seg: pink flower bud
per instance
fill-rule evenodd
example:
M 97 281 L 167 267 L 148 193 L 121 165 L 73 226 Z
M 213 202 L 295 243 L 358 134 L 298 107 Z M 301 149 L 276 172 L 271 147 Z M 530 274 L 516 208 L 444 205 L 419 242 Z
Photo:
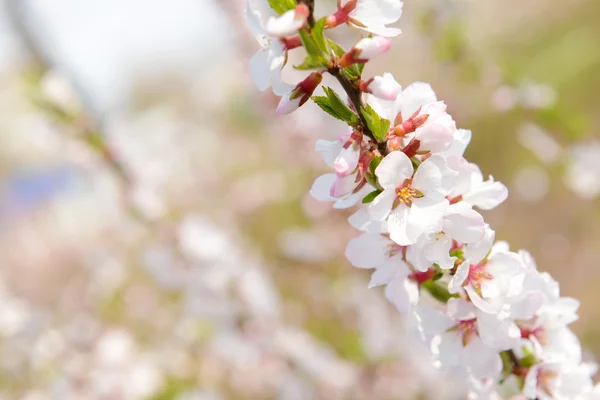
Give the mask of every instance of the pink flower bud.
M 310 14 L 308 7 L 304 4 L 300 4 L 293 10 L 288 11 L 279 17 L 272 17 L 267 21 L 266 28 L 266 32 L 271 36 L 280 37 L 284 37 L 296 34 L 301 29 L 306 25 L 307 19 Z
M 360 88 L 363 92 L 372 94 L 376 97 L 385 100 L 395 100 L 398 95 L 402 89 L 400 85 L 396 82 L 391 74 L 387 73 L 382 76 L 377 76 L 361 83 Z
M 347 53 L 341 57 L 340 64 L 343 68 L 356 63 L 364 63 L 377 56 L 385 53 L 391 48 L 391 40 L 388 38 L 378 36 L 371 38 L 365 38 L 361 40 Z
M 306 79 L 301 82 L 287 94 L 283 96 L 277 108 L 276 112 L 279 114 L 288 114 L 294 111 L 305 103 L 311 96 L 314 91 L 322 81 L 322 75 L 318 72 L 312 72 Z

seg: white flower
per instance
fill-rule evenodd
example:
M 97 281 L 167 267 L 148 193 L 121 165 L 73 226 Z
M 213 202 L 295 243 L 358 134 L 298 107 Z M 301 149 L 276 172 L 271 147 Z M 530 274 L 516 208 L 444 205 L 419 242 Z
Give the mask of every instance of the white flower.
M 352 26 L 380 36 L 391 37 L 397 36 L 401 33 L 400 29 L 387 27 L 386 25 L 394 23 L 398 21 L 402 14 L 403 1 L 399 0 L 338 0 L 338 9 L 334 14 L 327 18 L 327 27 L 332 28 L 341 24 L 346 23 Z
M 417 270 L 425 271 L 435 263 L 442 269 L 451 269 L 454 265 L 458 257 L 449 255 L 455 246 L 467 243 L 474 243 L 483 239 L 485 232 L 485 223 L 482 216 L 465 203 L 458 203 L 449 206 L 442 220 L 440 220 L 440 226 L 433 231 L 420 236 L 416 243 L 408 247 L 407 254 L 407 258 Z
M 586 363 L 580 364 L 552 363 L 541 363 L 530 368 L 525 379 L 523 393 L 527 398 L 545 400 L 583 400 L 594 390 L 592 378 L 597 369 L 595 365 Z
M 448 178 L 448 172 L 443 158 L 432 156 L 421 164 L 413 177 L 413 166 L 411 161 L 404 153 L 396 151 L 389 154 L 381 161 L 375 172 L 384 191 L 373 200 L 368 209 L 370 217 L 375 220 L 383 220 L 387 218 L 387 224 L 391 239 L 401 245 L 409 245 L 415 243 L 420 235 L 436 227 L 448 208 L 448 202 L 445 197 L 448 192 L 445 188 L 445 182 Z
M 568 157 L 569 161 L 567 170 L 564 179 L 566 185 L 571 190 L 579 197 L 583 199 L 592 199 L 600 196 L 600 141 L 597 140 L 586 143 L 577 144 L 570 147 Z
M 502 368 L 502 362 L 498 352 L 511 348 L 519 337 L 519 330 L 510 320 L 500 320 L 491 315 L 483 313 L 471 303 L 461 299 L 450 299 L 444 312 L 427 307 L 421 307 L 417 309 L 416 314 L 424 338 L 430 342 L 432 354 L 443 368 L 464 368 L 468 374 L 480 379 L 485 378 L 497 378 Z
M 296 34 L 301 29 L 305 26 L 309 13 L 308 7 L 304 4 L 300 4 L 293 10 L 289 10 L 279 17 L 270 17 L 266 25 L 266 31 L 270 36 L 279 37 L 284 37 Z
M 377 76 L 370 79 L 366 81 L 361 84 L 361 88 L 364 92 L 369 93 L 378 98 L 385 100 L 395 100 L 398 95 L 402 89 L 400 85 L 398 84 L 390 73 L 384 73 L 383 76 Z
M 268 17 L 275 18 L 276 14 L 269 6 L 266 0 L 248 0 L 245 13 L 246 20 L 261 47 L 252 58 L 250 61 L 250 72 L 255 84 L 259 90 L 264 91 L 270 86 L 272 86 L 273 92 L 280 97 L 291 89 L 290 85 L 282 81 L 281 76 L 281 71 L 287 60 L 287 50 L 284 42 L 275 37 L 268 36 L 262 21 Z
M 506 200 L 508 196 L 508 190 L 505 185 L 495 180 L 491 175 L 487 181 L 484 181 L 483 176 L 479 168 L 476 164 L 467 162 L 464 158 L 451 156 L 447 158 L 447 163 L 449 167 L 457 172 L 456 182 L 454 187 L 449 196 L 452 202 L 456 202 L 463 201 L 472 206 L 477 207 L 483 210 L 490 210 L 496 207 Z
M 330 141 L 319 140 L 316 145 L 317 151 L 321 153 L 326 163 L 335 169 L 335 173 L 325 174 L 317 178 L 311 188 L 310 193 L 315 199 L 325 202 L 335 201 L 334 208 L 347 208 L 354 205 L 375 188 L 367 183 L 364 176 L 365 170 L 368 166 L 368 153 L 365 161 L 361 162 L 361 152 L 363 144 L 363 136 L 355 132 L 350 132 L 339 137 L 336 141 Z
M 518 254 L 498 249 L 493 250 L 492 245 L 495 234 L 488 226 L 485 237 L 479 242 L 472 245 L 465 245 L 463 251 L 464 262 L 460 265 L 449 283 L 449 292 L 458 293 L 464 290 L 468 295 L 470 300 L 481 310 L 488 313 L 497 314 L 502 311 L 504 315 L 510 312 L 510 299 L 521 295 L 523 290 L 524 282 L 528 272 L 526 268 Z M 486 255 L 491 251 L 489 257 Z
M 422 283 L 432 279 L 436 271 L 432 269 L 424 272 L 415 271 L 403 260 L 404 254 L 404 248 L 391 240 L 387 234 L 365 233 L 360 236 L 351 240 L 346 249 L 346 257 L 355 267 L 362 268 L 375 269 L 369 284 L 369 288 L 386 284 L 385 293 L 386 298 L 395 305 L 399 311 L 405 313 L 418 303 L 419 297 L 419 288 Z
M 417 82 L 406 87 L 393 101 L 385 101 L 372 97 L 368 97 L 368 103 L 384 118 L 390 120 L 393 132 L 397 139 L 394 149 L 410 147 L 410 154 L 407 149 L 403 150 L 411 156 L 418 153 L 420 154 L 428 152 L 438 153 L 449 149 L 454 139 L 456 131 L 456 125 L 452 118 L 446 111 L 446 106 L 442 101 L 438 101 L 435 93 L 429 84 Z
M 391 46 L 391 41 L 387 38 L 380 36 L 376 36 L 371 38 L 363 38 L 348 52 L 341 57 L 339 62 L 342 67 L 346 67 L 356 63 L 365 63 L 374 58 L 387 52 Z

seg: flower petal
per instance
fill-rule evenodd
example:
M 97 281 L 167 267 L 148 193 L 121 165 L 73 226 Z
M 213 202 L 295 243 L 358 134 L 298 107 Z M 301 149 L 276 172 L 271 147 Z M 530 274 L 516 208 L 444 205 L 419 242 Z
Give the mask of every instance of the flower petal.
M 387 188 L 395 189 L 403 183 L 407 179 L 411 178 L 414 170 L 410 159 L 403 152 L 395 151 L 387 155 L 376 168 L 375 173 L 378 178 L 379 182 L 384 189 L 389 189 Z

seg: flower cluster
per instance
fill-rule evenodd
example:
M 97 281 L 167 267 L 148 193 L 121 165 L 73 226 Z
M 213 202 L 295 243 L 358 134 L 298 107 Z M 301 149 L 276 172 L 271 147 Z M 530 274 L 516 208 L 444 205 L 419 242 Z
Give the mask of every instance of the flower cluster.
M 305 6 L 311 11 L 313 4 L 271 0 L 283 10 L 274 25 L 289 24 L 286 35 L 293 31 L 297 36 L 279 36 L 276 47 L 284 47 L 287 42 L 299 43 L 307 51 L 307 58 L 297 69 L 317 70 L 283 94 L 274 89 L 275 94 L 283 95 L 278 111 L 291 112 L 305 103 L 322 81 L 322 75 L 327 72 L 337 79 L 346 93 L 347 103 L 330 88 L 324 88 L 325 96 L 314 96 L 314 101 L 326 112 L 348 124 L 349 128 L 334 141 L 318 141 L 316 147 L 333 171 L 317 178 L 311 189 L 312 196 L 321 201 L 333 201 L 336 208 L 360 207 L 349 219 L 351 225 L 362 232 L 347 245 L 346 256 L 355 267 L 374 270 L 369 286 L 385 286 L 385 296 L 401 312 L 414 321 L 435 365 L 462 378 L 468 385 L 470 398 L 586 399 L 600 398 L 600 392 L 593 387 L 594 365 L 582 362 L 581 345 L 567 326 L 577 318 L 578 301 L 560 296 L 558 285 L 548 274 L 539 272 L 529 252 L 511 252 L 507 243 L 495 241 L 495 233 L 477 210 L 492 210 L 507 198 L 508 190 L 490 176 L 486 181 L 478 166 L 463 158 L 472 133 L 457 127 L 444 102 L 439 100 L 429 84 L 416 82 L 403 89 L 390 74 L 362 80 L 362 66 L 369 60 L 387 51 L 391 45 L 388 37 L 397 35 L 399 30 L 385 26 L 398 20 L 403 5 L 400 0 L 373 1 L 363 0 L 340 2 L 334 15 L 313 22 L 310 12 L 301 25 L 289 16 Z M 335 28 L 343 22 L 380 36 L 364 37 L 349 51 L 326 39 L 323 30 Z M 276 77 L 270 74 L 272 82 L 280 82 L 280 69 L 277 63 Z M 267 82 L 267 74 L 263 74 L 254 80 Z M 249 15 L 256 15 L 249 5 Z

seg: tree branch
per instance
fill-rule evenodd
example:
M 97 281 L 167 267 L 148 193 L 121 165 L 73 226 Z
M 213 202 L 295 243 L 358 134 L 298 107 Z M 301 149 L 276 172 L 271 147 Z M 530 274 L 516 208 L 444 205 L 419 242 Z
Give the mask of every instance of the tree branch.
M 364 106 L 362 98 L 362 93 L 358 87 L 354 84 L 344 75 L 339 67 L 332 67 L 327 71 L 337 79 L 346 93 L 360 120 L 364 135 L 368 137 L 377 144 L 377 148 L 383 157 L 388 154 L 387 146 L 385 142 L 378 142 L 369 128 L 366 120 L 361 111 Z

